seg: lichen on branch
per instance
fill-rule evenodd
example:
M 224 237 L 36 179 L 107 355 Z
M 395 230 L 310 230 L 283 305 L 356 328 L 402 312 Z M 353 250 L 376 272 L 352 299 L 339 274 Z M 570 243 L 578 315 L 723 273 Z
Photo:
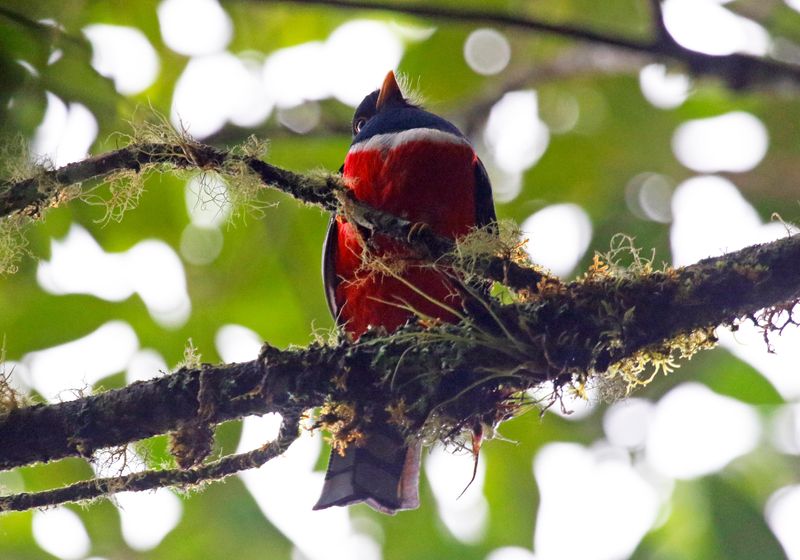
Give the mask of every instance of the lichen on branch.
M 372 330 L 355 343 L 342 338 L 334 345 L 315 343 L 306 348 L 283 350 L 265 346 L 259 359 L 247 363 L 185 368 L 167 376 L 63 403 L 14 408 L 0 420 L 0 470 L 71 456 L 90 457 L 94 451 L 169 432 L 198 421 L 211 426 L 230 419 L 271 412 L 294 418 L 313 408 L 324 407 L 314 426 L 332 428 L 335 443 L 355 440 L 362 424 L 377 414 L 387 414 L 410 439 L 454 441 L 477 425 L 492 426 L 528 407 L 527 390 L 544 384 L 552 387 L 555 400 L 569 386 L 580 392 L 589 383 L 626 390 L 647 381 L 653 372 L 670 370 L 673 360 L 714 345 L 713 327 L 753 316 L 765 307 L 771 310 L 759 323 L 766 332 L 779 330 L 784 323 L 774 320 L 780 310 L 790 310 L 800 299 L 800 236 L 793 236 L 680 268 L 654 271 L 647 266 L 620 271 L 599 257 L 585 276 L 568 284 L 543 283 L 539 291 L 514 294 L 514 303 L 506 304 L 478 293 L 466 298 L 464 319 L 460 324 L 410 322 L 392 335 Z M 103 483 L 103 493 L 119 488 Z M 202 465 L 185 472 L 205 472 Z
M 8 496 L 0 496 L 0 512 L 21 511 L 74 502 L 84 502 L 126 491 L 143 491 L 166 487 L 178 487 L 184 490 L 191 489 L 212 481 L 220 480 L 244 470 L 259 467 L 268 461 L 282 454 L 298 436 L 298 418 L 287 416 L 283 420 L 279 435 L 276 439 L 252 451 L 228 456 L 205 465 L 187 469 L 174 469 L 150 470 L 112 477 L 91 479 L 79 482 L 57 489 L 32 493 L 21 493 Z
M 459 252 L 456 243 L 435 233 L 429 228 L 418 228 L 416 224 L 377 209 L 354 199 L 344 187 L 338 174 L 298 174 L 270 164 L 260 159 L 262 152 L 260 144 L 251 142 L 242 147 L 228 151 L 199 143 L 187 136 L 174 133 L 163 138 L 172 142 L 135 142 L 126 147 L 51 170 L 43 169 L 29 178 L 0 181 L 0 221 L 12 223 L 20 219 L 37 219 L 48 209 L 64 201 L 64 193 L 69 192 L 70 199 L 92 191 L 95 186 L 84 186 L 94 180 L 103 180 L 113 185 L 130 180 L 130 173 L 138 175 L 155 170 L 170 172 L 192 170 L 218 173 L 231 179 L 234 192 L 251 192 L 258 187 L 277 189 L 304 203 L 316 206 L 333 213 L 345 213 L 358 224 L 404 241 L 422 255 L 441 264 L 451 264 Z M 534 290 L 546 274 L 533 266 L 523 266 L 511 259 L 489 253 L 473 257 L 473 272 L 488 279 L 501 282 L 517 289 Z M 137 194 L 124 189 L 112 190 L 112 199 L 115 192 L 119 193 L 119 201 L 110 200 L 107 212 L 109 219 L 121 219 L 120 212 L 134 206 Z M 9 256 L 7 270 L 13 272 L 16 258 L 21 255 L 19 249 L 4 252 Z M 10 248 L 19 247 L 11 242 L 16 238 L 10 237 L 8 242 L 0 241 L 0 250 L 6 242 Z M 163 139 L 150 133 L 144 140 Z

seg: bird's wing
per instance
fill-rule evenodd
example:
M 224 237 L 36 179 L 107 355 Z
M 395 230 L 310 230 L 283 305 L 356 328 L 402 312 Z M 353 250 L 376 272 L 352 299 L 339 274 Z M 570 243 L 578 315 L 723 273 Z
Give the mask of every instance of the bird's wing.
M 476 225 L 480 228 L 496 221 L 496 216 L 492 196 L 491 185 L 485 168 L 480 159 L 476 158 L 475 171 L 475 191 Z
M 326 299 L 329 309 L 334 319 L 338 321 L 340 306 L 336 300 L 336 290 L 339 280 L 338 276 L 335 269 L 336 253 L 338 242 L 338 228 L 335 214 L 330 216 L 327 232 L 323 246 L 322 261 L 322 271 L 323 281 Z

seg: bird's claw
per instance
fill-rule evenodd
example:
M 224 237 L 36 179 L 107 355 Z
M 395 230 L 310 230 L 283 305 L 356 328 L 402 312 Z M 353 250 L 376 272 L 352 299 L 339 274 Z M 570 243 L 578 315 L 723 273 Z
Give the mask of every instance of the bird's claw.
M 407 235 L 407 242 L 412 243 L 414 239 L 418 236 L 423 232 L 430 230 L 430 225 L 424 222 L 417 222 L 412 224 Z

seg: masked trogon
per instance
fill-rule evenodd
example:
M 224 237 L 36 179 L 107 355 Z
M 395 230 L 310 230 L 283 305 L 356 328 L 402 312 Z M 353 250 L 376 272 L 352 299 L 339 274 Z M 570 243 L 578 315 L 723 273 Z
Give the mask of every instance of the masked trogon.
M 431 228 L 440 235 L 455 238 L 495 221 L 490 184 L 485 169 L 465 136 L 450 122 L 426 111 L 405 99 L 391 71 L 379 89 L 367 96 L 357 108 L 352 123 L 353 139 L 342 169 L 344 182 L 356 198 L 384 211 Z M 460 308 L 461 298 L 446 274 L 431 268 L 401 242 L 376 233 L 369 241 L 372 255 L 393 263 L 394 273 L 388 275 L 361 265 L 366 233 L 340 215 L 331 219 L 323 252 L 323 275 L 328 305 L 335 319 L 354 341 L 371 327 L 381 327 L 391 332 L 403 324 L 416 313 L 454 323 L 456 317 L 447 310 Z M 372 419 L 362 438 L 348 446 L 343 454 L 332 452 L 322 493 L 314 509 L 364 502 L 380 512 L 392 514 L 399 510 L 417 507 L 421 443 L 406 443 L 396 427 L 385 417 Z

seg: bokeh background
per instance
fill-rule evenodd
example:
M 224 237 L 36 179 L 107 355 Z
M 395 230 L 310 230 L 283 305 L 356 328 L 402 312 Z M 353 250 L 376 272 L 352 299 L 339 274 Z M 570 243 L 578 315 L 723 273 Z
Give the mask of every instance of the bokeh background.
M 492 177 L 498 216 L 520 223 L 532 258 L 565 278 L 574 277 L 621 232 L 633 236 L 644 257 L 677 265 L 787 234 L 786 223 L 800 219 L 800 82 L 733 90 L 720 80 L 691 76 L 680 64 L 530 31 L 445 18 L 433 20 L 393 11 L 262 1 L 175 0 L 124 2 L 2 0 L 0 4 L 0 136 L 5 147 L 29 141 L 32 160 L 58 166 L 126 144 L 126 136 L 157 112 L 198 139 L 219 146 L 239 145 L 251 134 L 269 142 L 268 161 L 295 171 L 337 170 L 347 150 L 352 109 L 392 68 L 400 71 L 428 108 L 454 121 L 472 138 Z M 0 517 L 1 559 L 177 559 L 222 558 L 360 559 L 453 558 L 490 560 L 660 558 L 800 558 L 800 332 L 793 327 L 771 338 L 772 354 L 759 333 L 746 322 L 736 333 L 720 330 L 720 348 L 702 354 L 619 403 L 571 401 L 542 415 L 532 412 L 500 426 L 501 438 L 484 445 L 475 483 L 457 500 L 472 471 L 472 456 L 435 448 L 425 457 L 421 509 L 388 518 L 361 506 L 312 513 L 328 452 L 320 434 L 303 436 L 285 455 L 262 468 L 188 494 L 165 490 Z M 229 185 L 215 175 L 150 174 L 137 206 L 117 221 L 105 201 L 116 195 L 106 187 L 54 210 L 24 233 L 29 249 L 16 274 L 0 277 L 0 335 L 4 336 L 5 372 L 16 387 L 37 401 L 57 401 L 167 373 L 182 360 L 189 340 L 207 362 L 251 360 L 263 339 L 276 346 L 303 345 L 332 328 L 317 270 L 327 215 L 269 191 L 248 209 L 226 203 Z M 666 0 L 663 4 L 666 29 L 683 46 L 705 54 L 747 53 L 800 63 L 799 0 Z M 477 8 L 641 40 L 652 37 L 651 3 L 641 0 L 462 0 L 427 3 L 452 9 Z M 38 491 L 100 474 L 170 465 L 164 437 L 130 446 L 126 463 L 101 452 L 92 464 L 75 459 L 0 473 L 0 492 Z M 279 419 L 265 417 L 224 424 L 217 431 L 214 455 L 254 448 L 274 436 Z

